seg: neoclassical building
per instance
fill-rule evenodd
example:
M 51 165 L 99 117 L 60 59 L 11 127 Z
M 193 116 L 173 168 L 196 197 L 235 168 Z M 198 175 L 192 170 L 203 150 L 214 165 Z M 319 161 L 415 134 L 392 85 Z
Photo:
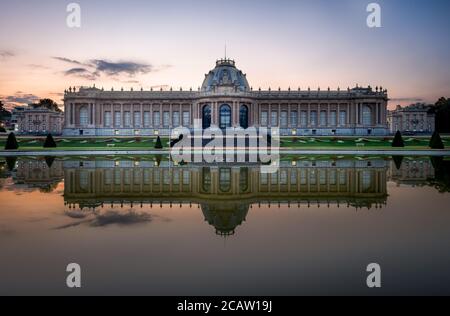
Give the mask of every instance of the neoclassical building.
M 390 133 L 396 133 L 397 131 L 404 132 L 423 133 L 432 134 L 435 130 L 435 114 L 432 110 L 432 106 L 421 103 L 417 103 L 404 107 L 399 106 L 398 104 L 395 110 L 389 112 L 387 117 Z
M 269 127 L 278 127 L 282 136 L 303 135 L 307 136 L 358 135 L 384 135 L 388 134 L 387 119 L 387 90 L 378 87 L 374 89 L 357 87 L 352 89 L 339 90 L 303 90 L 299 89 L 293 90 L 255 90 L 251 88 L 244 73 L 237 68 L 234 60 L 222 59 L 216 62 L 215 68 L 206 74 L 202 86 L 196 91 L 192 90 L 146 91 L 142 89 L 138 91 L 121 91 L 99 89 L 94 87 L 67 90 L 64 95 L 65 113 L 65 121 L 64 136 L 132 136 L 169 135 L 172 128 L 183 126 L 191 129 L 198 128 L 206 129 L 211 126 L 223 129 L 231 127 Z M 203 120 L 200 126 L 193 125 L 197 119 Z

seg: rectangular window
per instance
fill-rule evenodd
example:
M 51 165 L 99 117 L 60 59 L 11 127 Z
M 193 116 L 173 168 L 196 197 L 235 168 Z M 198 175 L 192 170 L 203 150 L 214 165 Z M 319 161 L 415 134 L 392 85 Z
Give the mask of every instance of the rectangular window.
M 163 114 L 163 127 L 169 127 L 170 123 L 170 112 L 168 111 L 164 111 Z
M 104 113 L 104 125 L 107 127 L 111 127 L 111 112 L 107 111 L 105 112 Z
M 160 125 L 160 113 L 161 112 L 157 111 L 153 113 L 153 124 L 155 127 L 159 127 Z
M 180 125 L 180 115 L 178 111 L 176 111 L 172 113 L 172 123 L 173 127 L 179 127 Z
M 184 111 L 183 114 L 183 126 L 186 127 L 190 126 L 190 112 L 188 111 Z
M 149 127 L 150 125 L 150 113 L 149 111 L 145 111 L 144 114 L 144 127 Z
M 312 126 L 316 126 L 317 124 L 317 112 L 315 111 L 311 111 L 310 114 L 310 123 Z
M 288 127 L 288 112 L 286 111 L 281 111 L 280 115 L 280 119 L 281 127 Z
M 271 126 L 274 127 L 278 126 L 278 112 L 276 111 L 272 111 L 271 114 Z
M 263 111 L 261 112 L 261 116 L 260 123 L 261 121 L 261 126 L 267 126 L 268 124 L 268 113 L 267 111 Z
M 134 112 L 134 127 L 140 127 L 141 125 L 141 112 Z
M 326 126 L 327 124 L 327 112 L 325 111 L 321 111 L 320 114 L 320 125 L 322 126 Z
M 346 125 L 347 117 L 347 115 L 346 111 L 340 111 L 340 124 L 341 126 Z
M 291 111 L 291 126 L 293 127 L 297 127 L 298 125 L 298 118 L 297 111 Z
M 131 113 L 129 111 L 125 111 L 124 114 L 124 126 L 127 127 L 131 127 Z
M 306 127 L 307 125 L 307 111 L 301 111 L 301 115 L 300 119 L 301 123 L 301 126 Z
M 330 125 L 335 126 L 337 125 L 337 113 L 336 111 L 332 111 L 331 110 L 329 119 Z
M 121 113 L 120 111 L 116 111 L 115 114 L 114 123 L 115 127 L 120 127 L 121 125 Z

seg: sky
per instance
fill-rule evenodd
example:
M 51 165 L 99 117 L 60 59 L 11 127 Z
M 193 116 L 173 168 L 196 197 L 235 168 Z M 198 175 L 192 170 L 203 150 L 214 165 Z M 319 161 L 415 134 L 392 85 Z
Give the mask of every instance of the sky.
M 91 86 L 129 90 L 154 87 L 194 89 L 201 85 L 205 74 L 214 67 L 216 59 L 223 58 L 227 46 L 227 56 L 236 60 L 237 67 L 245 72 L 252 88 L 312 89 L 363 86 L 381 86 L 389 90 L 390 107 L 418 102 L 434 103 L 440 96 L 450 97 L 450 18 L 450 0 L 241 0 L 133 0 L 123 1 L 81 0 L 75 1 L 53 0 L 32 0 L 24 1 L 0 0 L 0 98 L 8 107 L 34 102 L 46 96 L 61 104 L 64 90 L 71 86 Z M 381 8 L 381 28 L 368 28 L 366 21 L 368 15 L 367 4 L 377 2 Z M 67 4 L 77 2 L 81 9 L 81 28 L 67 27 Z

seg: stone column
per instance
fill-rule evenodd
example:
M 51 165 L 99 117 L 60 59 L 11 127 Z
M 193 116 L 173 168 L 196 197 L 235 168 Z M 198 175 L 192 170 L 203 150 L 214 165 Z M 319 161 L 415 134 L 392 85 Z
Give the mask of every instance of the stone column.
M 120 106 L 121 112 L 120 123 L 120 127 L 123 128 L 124 126 L 124 119 L 123 115 L 124 111 L 123 112 L 124 106 L 122 102 Z
M 311 127 L 311 105 L 312 104 L 308 103 L 308 108 L 307 117 L 306 124 L 307 122 L 307 127 Z

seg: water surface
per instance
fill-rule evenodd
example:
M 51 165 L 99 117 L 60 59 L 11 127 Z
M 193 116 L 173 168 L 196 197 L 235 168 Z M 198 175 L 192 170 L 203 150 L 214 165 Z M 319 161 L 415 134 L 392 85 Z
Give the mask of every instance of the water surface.
M 27 158 L 1 160 L 0 165 L 0 294 L 115 294 L 196 295 L 405 294 L 450 294 L 450 186 L 450 161 L 444 158 L 384 157 L 306 157 L 284 157 L 278 173 L 270 175 L 261 174 L 259 165 L 175 165 L 163 157 Z M 66 288 L 66 265 L 73 261 L 82 266 L 82 289 Z M 374 290 L 366 287 L 367 265 L 373 262 L 380 264 L 382 269 L 382 288 Z

